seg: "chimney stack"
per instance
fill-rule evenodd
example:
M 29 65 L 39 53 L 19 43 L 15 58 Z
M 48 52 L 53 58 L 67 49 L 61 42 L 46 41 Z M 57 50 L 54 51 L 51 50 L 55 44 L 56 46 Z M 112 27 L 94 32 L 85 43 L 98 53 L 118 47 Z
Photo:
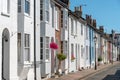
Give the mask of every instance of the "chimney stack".
M 99 27 L 100 32 L 104 32 L 104 27 L 102 26 Z
M 88 24 L 93 25 L 92 19 L 91 15 L 86 15 L 86 20 Z
M 92 19 L 91 15 L 89 16 L 90 20 L 90 25 L 92 25 Z
M 78 7 L 75 7 L 75 13 L 78 17 L 82 17 L 82 6 Z
M 97 20 L 93 19 L 93 27 L 96 27 L 96 21 Z
M 80 11 L 82 14 L 82 6 L 80 4 Z
M 89 23 L 89 17 L 90 16 L 86 15 L 86 22 Z

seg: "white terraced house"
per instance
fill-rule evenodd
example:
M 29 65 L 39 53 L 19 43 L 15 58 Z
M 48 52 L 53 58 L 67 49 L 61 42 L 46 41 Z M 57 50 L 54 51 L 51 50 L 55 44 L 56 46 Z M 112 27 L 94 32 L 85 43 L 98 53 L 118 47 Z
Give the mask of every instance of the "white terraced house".
M 17 69 L 18 66 L 17 61 L 17 0 L 0 0 L 0 65 L 1 63 L 0 68 L 0 80 L 18 80 Z
M 85 51 L 85 42 L 84 44 L 85 38 L 85 25 L 86 27 L 85 23 L 86 23 L 84 19 L 81 18 L 81 9 L 79 8 L 75 8 L 75 12 L 73 13 L 74 12 L 69 12 L 69 37 L 68 35 L 69 39 L 69 53 L 68 51 L 69 55 L 69 64 L 68 62 L 69 66 L 68 64 L 69 68 L 69 72 L 74 72 L 79 70 L 85 67 L 85 58 L 86 60 Z M 77 15 L 78 14 L 80 15 Z M 77 17 L 78 16 L 80 17 Z
M 0 22 L 1 20 L 0 27 L 0 64 L 0 80 L 33 80 L 34 78 L 34 54 L 33 56 L 34 50 L 34 13 L 34 5 L 33 0 L 1 0 L 0 3 L 1 7 L 0 8 Z M 37 55 L 36 60 L 38 63 L 35 64 L 37 65 L 36 72 L 36 80 L 40 80 L 40 65 L 38 64 L 40 60 L 39 53 L 40 53 L 39 49 L 40 51 L 40 34 L 40 16 L 39 18 L 40 12 L 39 13 L 40 4 L 38 0 L 36 2 L 36 9 L 38 9 L 35 17 L 37 17 L 36 22 L 36 36 L 39 36 L 37 37 L 36 38 L 36 57 Z
M 40 1 L 38 0 L 18 0 L 18 16 L 17 14 L 18 18 L 17 20 L 18 22 L 18 26 L 17 31 L 18 29 L 17 37 L 18 35 L 17 40 L 17 50 L 18 48 L 17 54 L 18 52 L 17 57 L 18 55 L 17 62 L 18 62 L 17 65 L 17 71 L 18 71 L 17 73 L 19 80 L 34 80 L 34 75 L 36 78 L 36 80 L 40 80 L 41 79 L 40 72 Z M 34 62 L 35 56 L 36 58 L 36 66 L 34 66 L 34 64 L 35 60 Z M 34 1 L 36 1 L 35 6 L 35 11 L 34 8 Z M 34 74 L 35 72 L 36 70 L 36 74 Z M 36 54 L 36 57 L 35 55 L 33 54 Z M 35 50 L 34 48 L 35 46 Z
M 41 63 L 41 77 L 44 78 L 51 78 L 49 77 L 54 76 L 57 70 L 58 66 L 58 61 L 56 57 L 56 54 L 59 53 L 63 52 L 64 53 L 67 55 L 68 36 L 68 9 L 65 9 L 67 8 L 63 6 L 63 4 L 66 5 L 62 0 L 40 0 L 40 12 L 41 10 L 40 17 L 40 26 L 41 30 L 40 33 L 41 31 L 40 38 L 40 53 L 41 57 L 40 55 Z M 50 43 L 52 43 L 52 42 L 56 43 L 58 45 L 58 49 L 56 50 L 50 48 Z M 67 60 L 63 63 L 62 68 L 63 69 L 65 70 L 67 67 L 65 64 L 67 64 L 68 60 L 66 59 Z

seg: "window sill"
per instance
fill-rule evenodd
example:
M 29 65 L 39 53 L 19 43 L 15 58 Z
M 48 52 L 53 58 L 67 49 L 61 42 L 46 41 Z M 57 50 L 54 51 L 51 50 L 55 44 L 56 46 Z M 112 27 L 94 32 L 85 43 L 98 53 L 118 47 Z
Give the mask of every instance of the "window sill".
M 73 35 L 75 34 L 71 33 L 72 36 L 75 36 Z
M 77 34 L 71 33 L 71 35 L 77 37 Z
M 59 29 L 55 29 L 57 31 L 61 31 Z
M 30 14 L 24 13 L 25 16 L 31 18 Z
M 8 17 L 10 17 L 10 14 L 8 13 L 1 12 L 1 15 Z
M 24 61 L 24 64 L 27 65 L 31 65 L 32 63 L 28 61 Z
M 47 63 L 51 62 L 50 61 L 46 59 L 45 62 Z

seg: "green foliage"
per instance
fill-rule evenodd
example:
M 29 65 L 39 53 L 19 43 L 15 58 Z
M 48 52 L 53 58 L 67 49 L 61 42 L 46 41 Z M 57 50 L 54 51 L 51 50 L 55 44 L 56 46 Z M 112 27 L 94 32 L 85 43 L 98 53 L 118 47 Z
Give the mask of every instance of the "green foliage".
M 102 57 L 98 57 L 98 61 L 102 61 Z
M 66 59 L 66 55 L 62 53 L 61 53 L 57 54 L 57 56 L 58 60 L 62 61 Z

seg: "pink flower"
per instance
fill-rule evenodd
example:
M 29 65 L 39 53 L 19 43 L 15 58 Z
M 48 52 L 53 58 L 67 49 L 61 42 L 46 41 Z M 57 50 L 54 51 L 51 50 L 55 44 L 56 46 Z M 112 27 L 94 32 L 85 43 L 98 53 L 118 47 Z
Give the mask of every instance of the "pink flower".
M 50 44 L 50 48 L 53 49 L 58 49 L 58 45 L 56 43 L 52 42 Z

